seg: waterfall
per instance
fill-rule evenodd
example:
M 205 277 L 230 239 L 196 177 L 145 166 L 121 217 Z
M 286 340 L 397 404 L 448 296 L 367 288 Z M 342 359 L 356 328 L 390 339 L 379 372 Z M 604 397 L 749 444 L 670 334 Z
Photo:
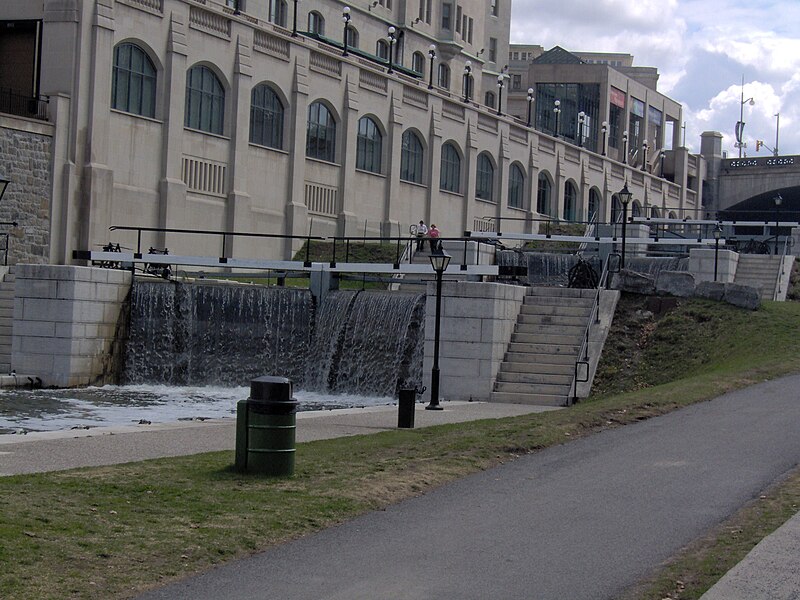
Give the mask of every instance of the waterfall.
M 382 396 L 394 396 L 398 387 L 421 385 L 424 332 L 424 295 L 386 292 L 330 292 L 318 308 L 309 290 L 256 286 L 135 280 L 131 298 L 131 318 L 121 381 L 128 384 L 147 383 L 178 385 L 243 385 L 251 379 L 265 374 L 285 376 L 293 380 L 297 388 L 324 392 Z

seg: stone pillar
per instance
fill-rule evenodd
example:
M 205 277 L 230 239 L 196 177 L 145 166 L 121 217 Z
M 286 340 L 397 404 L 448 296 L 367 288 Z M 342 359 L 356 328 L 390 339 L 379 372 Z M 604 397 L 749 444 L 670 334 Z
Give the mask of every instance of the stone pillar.
M 360 230 L 359 216 L 355 213 L 350 197 L 354 191 L 354 179 L 356 164 L 359 111 L 358 94 L 358 73 L 356 69 L 352 81 L 348 74 L 345 78 L 345 94 L 344 105 L 341 122 L 341 144 L 339 148 L 340 156 L 339 190 L 340 194 L 340 202 L 338 220 L 338 234 L 343 236 L 354 235 Z M 347 66 L 343 63 L 343 68 Z
M 430 114 L 430 129 L 428 153 L 427 161 L 430 167 L 428 175 L 426 218 L 426 223 L 431 223 L 434 199 L 438 197 L 440 193 L 439 189 L 441 169 L 441 154 L 442 144 L 441 121 L 441 114 L 436 106 L 432 106 Z
M 305 146 L 308 112 L 308 66 L 299 55 L 295 60 L 294 83 L 291 102 L 287 135 L 287 139 L 297 141 L 302 139 L 302 143 L 292 143 L 290 150 L 288 188 L 286 192 L 287 202 L 285 212 L 285 227 L 284 234 L 289 235 L 303 235 L 307 233 L 308 212 L 305 203 Z M 303 243 L 298 240 L 286 240 L 283 255 L 284 260 L 290 260 Z
M 387 128 L 387 140 L 388 152 L 383 152 L 387 160 L 385 193 L 382 222 L 383 236 L 391 237 L 397 229 L 399 235 L 400 224 L 399 219 L 392 219 L 392 209 L 397 204 L 399 193 L 402 150 L 403 120 L 401 101 L 392 94 L 390 104 L 390 116 Z

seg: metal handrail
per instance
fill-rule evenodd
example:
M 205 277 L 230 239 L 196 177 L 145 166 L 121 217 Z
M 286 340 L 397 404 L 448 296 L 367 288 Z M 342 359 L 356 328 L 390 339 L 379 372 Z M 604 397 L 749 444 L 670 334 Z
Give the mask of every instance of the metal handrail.
M 588 351 L 590 335 L 592 326 L 600 322 L 600 303 L 601 291 L 606 287 L 610 270 L 611 257 L 617 255 L 612 253 L 606 259 L 596 290 L 592 311 L 589 316 L 588 322 L 585 329 L 581 345 L 578 352 L 575 364 L 571 400 L 570 404 L 577 402 L 577 384 L 580 382 L 585 382 L 589 380 L 589 372 L 590 368 Z M 579 379 L 579 365 L 586 365 L 586 379 Z

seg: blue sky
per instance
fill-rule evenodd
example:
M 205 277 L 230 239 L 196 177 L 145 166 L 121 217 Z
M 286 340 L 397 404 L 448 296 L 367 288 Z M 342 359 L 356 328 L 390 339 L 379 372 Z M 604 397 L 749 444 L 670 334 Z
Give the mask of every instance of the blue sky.
M 634 65 L 657 67 L 660 74 L 659 91 L 683 104 L 687 146 L 699 152 L 700 132 L 711 130 L 723 133 L 723 148 L 732 156 L 739 156 L 734 146 L 734 128 L 740 113 L 743 75 L 745 100 L 753 97 L 755 105 L 745 104 L 744 111 L 746 152 L 748 156 L 768 156 L 772 152 L 765 147 L 756 153 L 756 140 L 763 140 L 770 149 L 776 144 L 776 113 L 780 113 L 779 148 L 781 156 L 800 153 L 800 0 L 587 0 L 512 0 L 511 43 L 539 44 L 548 49 L 557 44 L 568 50 L 622 52 L 634 54 Z

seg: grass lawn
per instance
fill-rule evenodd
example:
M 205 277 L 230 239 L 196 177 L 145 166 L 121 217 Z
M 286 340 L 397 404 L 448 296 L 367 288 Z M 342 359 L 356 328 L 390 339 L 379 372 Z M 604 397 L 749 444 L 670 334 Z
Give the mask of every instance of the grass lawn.
M 269 479 L 232 473 L 233 452 L 223 452 L 61 472 L 0 478 L 0 589 L 2 598 L 118 598 L 320 529 L 426 491 L 441 484 L 548 446 L 664 413 L 770 377 L 800 371 L 800 356 L 796 350 L 796 334 L 800 329 L 800 303 L 768 303 L 759 311 L 749 312 L 715 303 L 685 300 L 669 314 L 659 317 L 640 314 L 635 326 L 617 328 L 609 342 L 617 349 L 604 357 L 598 395 L 567 410 L 527 416 L 298 444 L 296 476 L 290 479 Z M 684 569 L 665 575 L 667 583 L 647 582 L 637 598 L 664 598 L 659 589 L 675 587 L 676 576 L 682 578 L 681 600 L 713 583 L 767 532 L 784 521 L 786 512 L 775 509 L 774 523 L 741 529 L 735 546 L 709 542 L 703 551 L 714 559 L 686 559 Z M 786 506 L 800 502 L 799 484 L 787 496 Z M 632 314 L 641 309 L 633 299 L 622 308 Z

